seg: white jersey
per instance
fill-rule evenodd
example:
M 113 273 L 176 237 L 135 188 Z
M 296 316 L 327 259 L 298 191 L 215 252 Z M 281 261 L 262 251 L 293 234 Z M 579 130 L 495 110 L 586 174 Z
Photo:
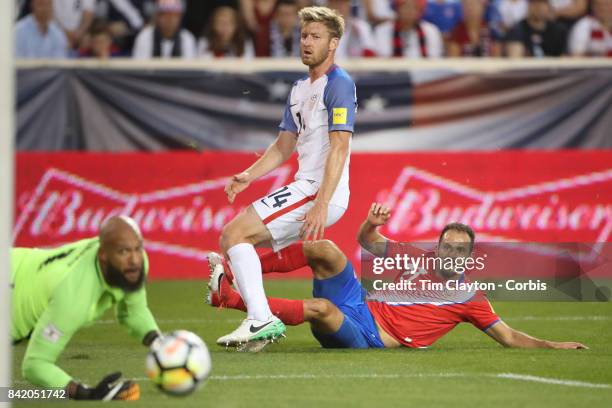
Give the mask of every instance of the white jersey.
M 82 18 L 83 13 L 86 11 L 94 12 L 95 8 L 95 0 L 53 0 L 54 15 L 56 20 L 64 30 L 73 31 L 77 30 L 79 28 Z
M 576 22 L 572 28 L 568 40 L 568 48 L 570 55 L 579 56 L 587 56 L 612 57 L 612 33 L 603 26 L 600 21 L 591 16 L 585 16 Z
M 354 82 L 346 72 L 334 64 L 327 73 L 312 83 L 308 76 L 295 82 L 290 93 L 282 120 L 280 125 L 280 129 L 296 133 L 299 168 L 295 180 L 308 180 L 319 186 L 323 179 L 325 166 L 330 147 L 329 132 L 336 131 L 344 131 L 353 132 L 357 107 L 356 90 Z M 330 201 L 331 204 L 347 209 L 349 198 L 349 178 L 350 144 L 349 145 L 349 154 L 344 165 L 343 171 L 337 187 Z

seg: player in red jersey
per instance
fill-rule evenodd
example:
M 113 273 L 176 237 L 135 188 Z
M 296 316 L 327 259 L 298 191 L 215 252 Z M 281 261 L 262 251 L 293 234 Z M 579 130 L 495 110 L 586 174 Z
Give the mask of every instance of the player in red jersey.
M 454 295 L 459 297 L 450 301 L 438 298 L 430 293 L 417 294 L 419 301 L 376 301 L 366 300 L 366 292 L 356 277 L 352 265 L 333 242 L 326 240 L 296 243 L 277 253 L 272 253 L 261 257 L 263 272 L 287 272 L 309 265 L 313 272 L 313 298 L 302 300 L 267 298 L 272 312 L 287 325 L 298 325 L 308 321 L 314 336 L 325 348 L 391 348 L 403 346 L 414 348 L 423 348 L 431 345 L 461 322 L 469 322 L 505 347 L 573 349 L 586 349 L 585 345 L 575 342 L 558 342 L 539 339 L 513 329 L 499 318 L 482 292 L 460 292 Z M 395 244 L 378 232 L 378 227 L 384 224 L 390 216 L 390 210 L 377 203 L 371 205 L 367 218 L 360 228 L 358 239 L 363 248 L 377 256 L 393 256 Z M 232 276 L 228 266 L 221 258 L 212 256 L 209 260 L 211 268 L 210 290 L 208 300 L 209 304 L 247 311 L 238 292 L 231 287 Z M 474 241 L 474 234 L 470 227 L 456 222 L 445 227 L 440 236 L 436 256 L 446 259 L 471 256 Z M 463 281 L 464 276 L 451 270 L 435 269 L 414 274 L 420 279 L 442 282 L 452 280 Z

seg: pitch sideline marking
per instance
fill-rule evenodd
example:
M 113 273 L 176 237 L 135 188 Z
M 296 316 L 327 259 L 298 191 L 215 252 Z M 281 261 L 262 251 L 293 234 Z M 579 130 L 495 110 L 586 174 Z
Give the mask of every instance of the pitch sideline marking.
M 434 378 L 487 378 L 513 380 L 574 387 L 604 389 L 612 389 L 612 385 L 603 383 L 595 383 L 573 380 L 566 380 L 554 378 L 512 373 L 499 373 L 495 374 L 481 373 L 431 373 L 409 374 L 380 374 L 372 373 L 370 374 L 339 374 L 335 375 L 321 374 L 286 374 L 264 375 L 214 375 L 209 377 L 209 381 L 234 381 L 267 380 L 300 380 L 323 379 L 381 379 Z M 147 377 L 137 377 L 130 380 L 140 382 L 148 381 Z M 27 380 L 14 381 L 18 384 L 28 384 Z
M 418 378 L 451 378 L 455 377 L 472 378 L 487 378 L 513 380 L 542 383 L 547 384 L 587 388 L 612 389 L 612 385 L 601 383 L 592 383 L 583 381 L 571 380 L 566 380 L 554 378 L 512 373 L 505 373 L 491 374 L 483 373 L 479 374 L 459 373 L 432 373 L 410 374 L 340 374 L 336 375 L 318 374 L 286 374 L 264 375 L 213 375 L 208 378 L 212 381 L 235 381 L 268 380 L 299 380 L 322 379 L 395 379 Z M 145 376 L 132 379 L 135 381 L 149 381 Z
M 578 387 L 593 388 L 603 388 L 608 389 L 612 388 L 612 385 L 608 384 L 594 383 L 572 380 L 564 380 L 560 379 L 519 374 L 511 373 L 501 373 L 499 374 L 493 375 L 497 378 L 525 381 L 568 386 Z

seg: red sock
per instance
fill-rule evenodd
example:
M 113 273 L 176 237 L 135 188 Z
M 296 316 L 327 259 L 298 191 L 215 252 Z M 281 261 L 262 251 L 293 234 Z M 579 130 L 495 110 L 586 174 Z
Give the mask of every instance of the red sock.
M 268 302 L 272 313 L 280 319 L 284 324 L 292 326 L 299 325 L 304 323 L 304 319 L 303 300 L 296 300 L 277 298 L 268 298 Z M 239 310 L 246 312 L 247 308 L 237 292 L 233 292 L 237 295 L 224 301 L 223 305 L 228 308 Z
M 287 325 L 294 326 L 304 323 L 304 310 L 303 308 L 304 300 L 296 300 L 277 298 L 268 298 L 268 303 L 273 314 L 278 317 L 281 321 Z
M 268 302 L 272 313 L 287 325 L 295 326 L 304 323 L 304 319 L 303 300 L 296 300 L 277 298 L 268 298 Z M 232 290 L 223 293 L 222 306 L 233 309 L 240 310 L 246 312 L 247 308 L 237 291 Z
M 231 284 L 233 283 L 234 279 L 233 273 L 229 264 L 226 260 L 223 260 L 223 265 L 225 277 L 229 282 Z
M 247 311 L 246 307 L 239 293 L 232 287 L 227 275 L 226 273 L 223 278 L 221 282 L 220 292 L 220 296 L 217 296 L 217 293 L 214 294 L 212 304 L 215 306 L 226 307 L 243 311 Z
M 297 242 L 277 252 L 271 252 L 259 257 L 260 259 L 263 273 L 276 272 L 289 272 L 308 265 L 307 260 L 303 252 L 303 242 Z

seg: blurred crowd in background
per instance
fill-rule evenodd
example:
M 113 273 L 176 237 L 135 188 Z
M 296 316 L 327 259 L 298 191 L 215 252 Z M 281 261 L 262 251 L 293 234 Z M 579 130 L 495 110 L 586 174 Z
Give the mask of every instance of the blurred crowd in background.
M 17 0 L 15 22 L 15 54 L 17 58 L 92 58 L 131 57 L 139 59 L 160 58 L 206 59 L 211 58 L 298 57 L 300 41 L 298 11 L 305 6 L 322 5 L 338 10 L 345 18 L 345 32 L 336 54 L 338 59 L 365 57 L 406 58 L 412 59 L 450 57 L 544 57 L 570 55 L 577 56 L 612 57 L 612 0 L 282 0 Z

